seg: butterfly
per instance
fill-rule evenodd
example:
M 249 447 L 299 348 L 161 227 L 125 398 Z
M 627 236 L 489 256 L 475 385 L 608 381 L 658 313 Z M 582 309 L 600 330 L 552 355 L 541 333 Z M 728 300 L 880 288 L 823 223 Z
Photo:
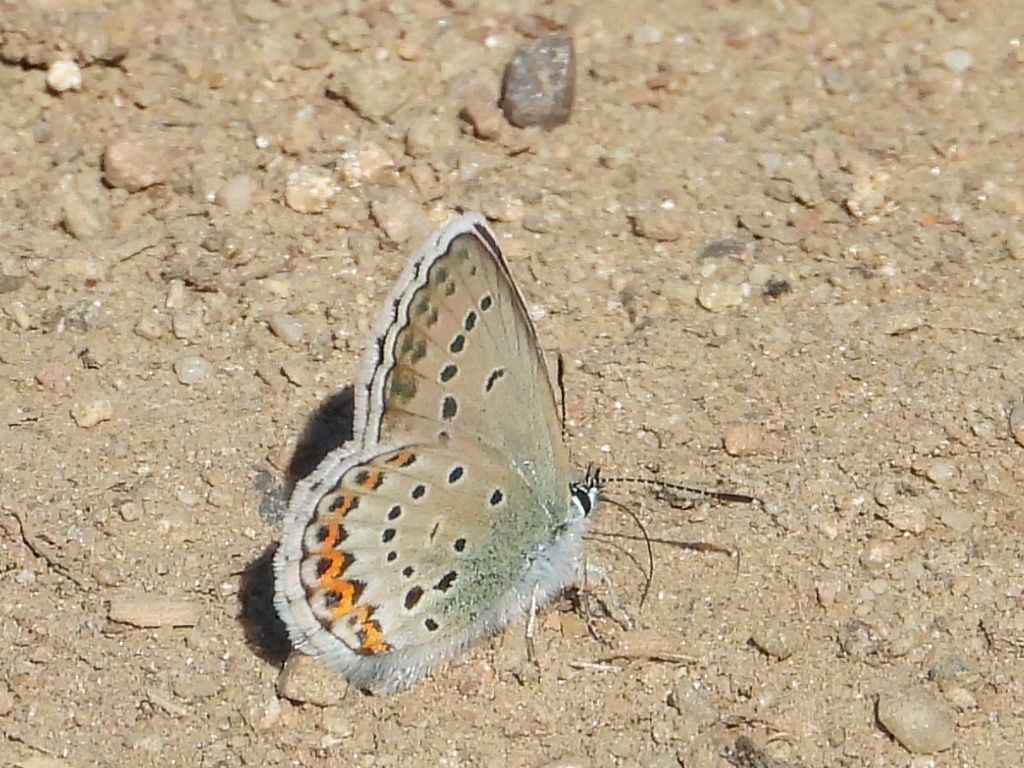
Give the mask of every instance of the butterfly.
M 409 688 L 477 638 L 495 633 L 536 606 L 542 606 L 577 581 L 582 564 L 582 534 L 599 500 L 599 476 L 591 469 L 581 478 L 572 473 L 549 373 L 523 298 L 484 216 L 472 212 L 457 217 L 432 235 L 409 263 L 383 309 L 355 384 L 354 440 L 332 452 L 293 490 L 275 558 L 275 608 L 284 622 L 293 646 L 340 673 L 355 687 L 385 694 Z

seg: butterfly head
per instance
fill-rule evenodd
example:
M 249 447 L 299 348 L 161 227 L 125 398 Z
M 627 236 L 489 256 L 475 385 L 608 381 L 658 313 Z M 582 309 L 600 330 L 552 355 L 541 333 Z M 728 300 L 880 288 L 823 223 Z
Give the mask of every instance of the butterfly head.
M 587 518 L 596 507 L 600 499 L 600 482 L 599 469 L 591 464 L 587 469 L 584 479 L 581 481 L 569 482 L 571 502 L 576 513 L 582 518 Z

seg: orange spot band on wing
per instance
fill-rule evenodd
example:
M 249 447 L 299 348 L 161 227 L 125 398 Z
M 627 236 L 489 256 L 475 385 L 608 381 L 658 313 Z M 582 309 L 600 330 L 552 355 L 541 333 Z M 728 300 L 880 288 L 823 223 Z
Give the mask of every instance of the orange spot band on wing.
M 339 599 L 331 614 L 331 622 L 337 621 L 356 610 L 355 604 L 360 591 L 355 583 L 341 579 L 337 579 L 327 583 L 321 582 L 323 589 L 338 595 Z
M 401 468 L 407 467 L 415 461 L 415 453 L 410 450 L 404 450 L 386 460 L 387 464 Z
M 330 514 L 333 519 L 339 519 L 343 517 L 355 507 L 358 501 L 356 496 L 350 495 L 343 495 L 330 506 L 329 510 Z
M 391 647 L 383 641 L 383 635 L 379 623 L 371 617 L 373 610 L 370 606 L 361 606 L 356 618 L 360 625 L 358 633 L 360 640 L 360 654 L 371 655 L 388 651 Z
M 321 558 L 329 561 L 329 566 L 324 570 L 319 579 L 321 587 L 327 588 L 329 584 L 337 580 L 344 572 L 353 560 L 352 556 L 329 547 L 326 540 L 321 546 L 319 554 Z
M 361 478 L 359 483 L 360 487 L 366 490 L 374 490 L 379 487 L 383 480 L 383 473 L 379 471 L 369 471 Z

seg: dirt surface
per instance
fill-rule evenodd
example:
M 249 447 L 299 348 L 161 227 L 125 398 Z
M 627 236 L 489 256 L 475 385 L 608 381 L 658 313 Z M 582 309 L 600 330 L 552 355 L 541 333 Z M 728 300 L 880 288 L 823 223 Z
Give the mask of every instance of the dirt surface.
M 1024 351 L 1023 10 L 1019 2 L 759 2 L 397 2 L 13 2 L 0 0 L 0 724 L 0 764 L 35 766 L 137 765 L 758 766 L 1005 766 L 1019 764 L 1024 737 Z M 286 697 L 278 680 L 287 645 L 270 612 L 269 564 L 284 487 L 304 465 L 292 459 L 313 411 L 338 441 L 337 391 L 351 381 L 378 306 L 426 228 L 465 208 L 488 214 L 535 314 L 544 347 L 565 355 L 569 442 L 577 465 L 757 494 L 764 505 L 693 505 L 632 485 L 607 491 L 641 517 L 655 542 L 653 588 L 641 608 L 646 553 L 633 522 L 612 504 L 601 507 L 588 544 L 589 561 L 607 575 L 588 585 L 596 640 L 567 600 L 543 613 L 536 639 L 539 667 L 527 662 L 522 625 L 477 645 L 413 690 L 389 698 L 361 695 L 324 670 L 297 667 Z M 493 110 L 503 68 L 518 44 L 563 28 L 574 37 L 579 84 L 570 123 L 549 131 L 512 128 Z M 677 546 L 690 542 L 736 550 L 737 556 Z

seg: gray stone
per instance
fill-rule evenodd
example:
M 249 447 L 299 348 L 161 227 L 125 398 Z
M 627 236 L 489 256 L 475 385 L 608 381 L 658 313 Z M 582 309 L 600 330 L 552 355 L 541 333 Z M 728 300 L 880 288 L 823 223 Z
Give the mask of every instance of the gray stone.
M 571 37 L 564 34 L 554 34 L 520 47 L 505 70 L 501 106 L 506 118 L 516 127 L 539 126 L 549 128 L 564 123 L 569 119 L 575 95 L 575 56 Z

